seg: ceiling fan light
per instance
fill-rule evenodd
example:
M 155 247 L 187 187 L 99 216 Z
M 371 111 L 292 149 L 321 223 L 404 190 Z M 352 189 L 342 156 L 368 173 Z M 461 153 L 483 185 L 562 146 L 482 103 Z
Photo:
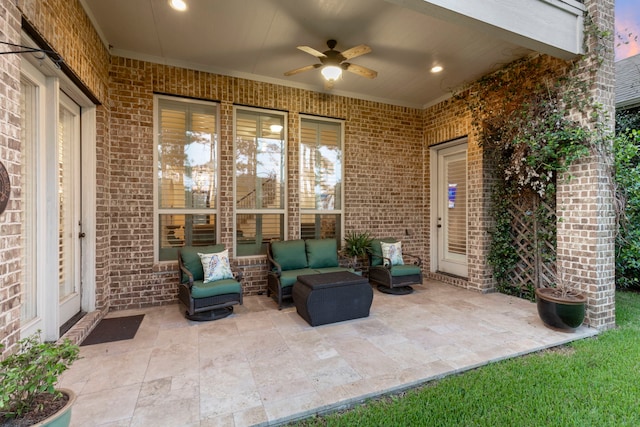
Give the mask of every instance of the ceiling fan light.
M 184 0 L 169 0 L 169 3 L 172 8 L 179 11 L 185 11 L 187 8 L 187 6 Z
M 336 81 L 341 75 L 342 73 L 342 69 L 338 66 L 334 65 L 330 65 L 322 68 L 321 72 L 325 79 L 330 82 Z
M 273 133 L 279 133 L 282 131 L 283 127 L 282 125 L 276 124 L 271 124 L 270 127 L 270 131 Z

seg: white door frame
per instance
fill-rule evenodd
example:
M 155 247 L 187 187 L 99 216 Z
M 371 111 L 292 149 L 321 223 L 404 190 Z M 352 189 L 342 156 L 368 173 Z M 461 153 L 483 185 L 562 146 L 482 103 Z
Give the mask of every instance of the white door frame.
M 445 143 L 430 147 L 430 192 L 431 196 L 430 211 L 430 242 L 431 246 L 430 261 L 430 271 L 435 273 L 441 271 L 440 267 L 441 258 L 440 254 L 441 248 L 439 237 L 443 232 L 444 220 L 439 220 L 440 216 L 439 209 L 444 196 L 440 188 L 441 174 L 439 163 L 440 156 L 445 150 L 450 151 L 458 149 L 467 153 L 467 147 L 468 139 L 464 137 Z M 460 269 L 454 274 L 462 277 L 468 277 L 468 265 L 466 261 L 469 257 L 465 257 L 464 265 L 461 264 Z M 468 215 L 468 200 L 467 202 L 467 217 Z
M 85 312 L 95 311 L 96 305 L 96 276 L 95 272 L 96 256 L 96 106 L 49 58 L 39 59 L 31 55 L 25 55 L 23 61 L 23 72 L 29 75 L 35 71 L 43 76 L 39 88 L 39 104 L 37 108 L 40 122 L 38 126 L 39 141 L 38 145 L 39 161 L 57 158 L 56 146 L 59 96 L 61 90 L 81 107 L 81 137 L 82 145 L 80 161 L 82 165 L 81 208 L 81 221 L 85 236 L 81 241 L 81 281 L 82 285 L 81 310 Z M 54 177 L 55 169 L 45 165 L 39 170 L 37 202 L 38 211 L 48 213 L 39 217 L 37 236 L 38 241 L 37 256 L 38 262 L 37 281 L 38 320 L 21 326 L 21 336 L 27 336 L 34 332 L 33 324 L 37 324 L 42 333 L 43 340 L 51 341 L 59 339 L 59 319 L 57 269 L 58 237 L 47 237 L 46 230 L 58 230 L 58 212 L 57 181 Z M 21 44 L 36 47 L 36 44 L 23 33 Z

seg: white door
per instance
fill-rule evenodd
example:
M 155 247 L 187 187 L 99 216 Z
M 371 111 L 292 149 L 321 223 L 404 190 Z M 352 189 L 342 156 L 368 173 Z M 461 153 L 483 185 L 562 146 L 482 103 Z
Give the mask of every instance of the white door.
M 463 277 L 468 277 L 467 253 L 467 149 L 466 139 L 455 145 L 449 146 L 437 150 L 436 159 L 436 169 L 434 175 L 436 179 L 435 192 L 436 217 L 435 226 L 437 255 L 435 270 L 441 272 Z
M 81 311 L 81 261 L 80 240 L 82 231 L 80 220 L 81 216 L 80 129 L 80 107 L 61 91 L 59 105 L 57 146 L 58 192 L 59 204 L 58 281 L 59 311 L 59 327 Z

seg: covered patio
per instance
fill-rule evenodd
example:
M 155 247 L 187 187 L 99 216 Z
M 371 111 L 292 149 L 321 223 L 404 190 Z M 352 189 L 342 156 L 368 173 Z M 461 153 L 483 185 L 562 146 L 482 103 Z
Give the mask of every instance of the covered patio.
M 78 393 L 70 425 L 123 426 L 232 426 L 277 425 L 319 413 L 336 410 L 373 397 L 406 389 L 436 379 L 497 361 L 522 355 L 596 335 L 598 330 L 583 326 L 574 333 L 558 332 L 543 326 L 532 302 L 498 293 L 482 294 L 434 281 L 428 281 L 412 294 L 399 297 L 375 291 L 370 317 L 316 327 L 309 326 L 297 313 L 292 304 L 280 311 L 273 300 L 263 295 L 248 296 L 231 317 L 213 322 L 198 323 L 185 320 L 177 305 L 111 312 L 107 317 L 144 314 L 144 318 L 134 339 L 81 347 L 81 358 L 64 375 L 60 385 Z

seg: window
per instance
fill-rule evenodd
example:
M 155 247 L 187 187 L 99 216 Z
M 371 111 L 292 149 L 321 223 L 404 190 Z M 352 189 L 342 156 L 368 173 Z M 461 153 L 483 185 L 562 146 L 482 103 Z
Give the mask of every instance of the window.
M 235 254 L 239 256 L 257 255 L 266 253 L 266 244 L 272 239 L 284 239 L 285 221 L 285 179 L 286 175 L 285 154 L 285 132 L 286 114 L 282 113 L 255 109 L 236 107 L 235 112 L 235 214 Z
M 218 236 L 217 221 L 217 195 L 219 162 L 218 147 L 218 109 L 215 103 L 162 96 L 155 96 L 155 108 L 157 172 L 155 189 L 157 209 L 156 236 L 159 261 L 175 260 L 177 256 L 177 248 L 187 245 L 200 246 L 215 244 Z
M 342 193 L 341 189 L 343 180 L 342 122 L 335 120 L 302 117 L 301 122 L 300 155 L 300 214 L 301 238 L 336 238 L 340 244 L 342 237 Z

